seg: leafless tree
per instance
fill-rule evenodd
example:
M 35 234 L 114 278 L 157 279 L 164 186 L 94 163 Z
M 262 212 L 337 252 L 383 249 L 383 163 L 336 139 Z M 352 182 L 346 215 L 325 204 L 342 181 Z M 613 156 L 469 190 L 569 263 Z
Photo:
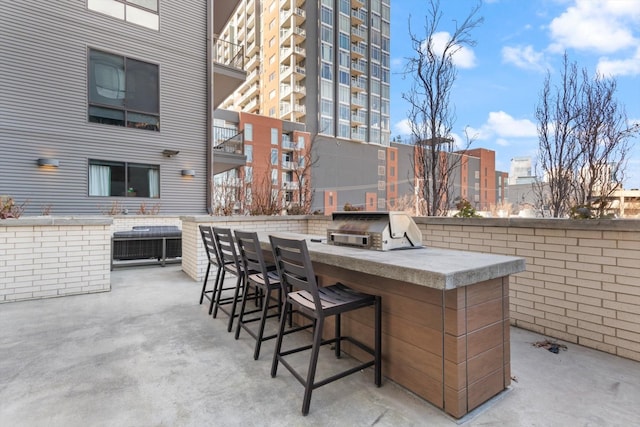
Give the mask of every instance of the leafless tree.
M 553 217 L 561 217 L 567 215 L 573 202 L 569 199 L 572 191 L 572 174 L 579 157 L 579 146 L 577 129 L 579 125 L 578 78 L 576 63 L 570 64 L 565 53 L 560 80 L 560 86 L 552 88 L 550 71 L 546 76 L 538 105 L 535 113 L 538 124 L 539 145 L 537 167 L 543 178 L 536 184 L 536 195 L 543 205 L 547 207 Z
M 629 151 L 629 139 L 640 131 L 637 127 L 628 127 L 626 114 L 623 107 L 615 100 L 616 80 L 597 75 L 592 79 L 585 68 L 579 75 L 577 66 L 565 53 L 559 85 L 552 88 L 550 72 L 546 76 L 536 112 L 539 138 L 538 175 L 544 176 L 537 186 L 538 197 L 554 217 L 564 217 L 577 207 L 595 211 L 594 216 L 603 216 L 607 208 L 605 201 L 612 192 L 621 187 Z M 543 196 L 545 185 L 548 192 Z
M 215 185 L 216 191 L 214 192 L 213 205 L 213 211 L 214 215 L 227 216 L 233 215 L 236 205 L 240 199 L 240 193 L 241 187 L 237 178 L 234 173 L 227 172 L 215 177 Z
M 405 74 L 412 79 L 411 89 L 401 95 L 410 105 L 408 117 L 415 146 L 413 163 L 416 175 L 416 192 L 424 202 L 419 204 L 425 208 L 422 213 L 431 216 L 443 215 L 447 212 L 453 186 L 452 174 L 459 166 L 461 156 L 450 156 L 454 151 L 463 152 L 471 142 L 468 137 L 464 147 L 457 147 L 451 135 L 455 117 L 455 109 L 450 103 L 450 96 L 457 77 L 457 70 L 453 56 L 465 46 L 475 46 L 475 40 L 471 38 L 471 31 L 483 22 L 483 18 L 476 17 L 481 5 L 475 6 L 461 23 L 456 22 L 452 34 L 443 46 L 437 46 L 434 38 L 440 31 L 442 14 L 438 0 L 429 0 L 423 36 L 413 33 L 409 17 L 409 33 L 412 45 L 413 56 L 407 59 Z
M 278 188 L 272 182 L 271 177 L 268 172 L 253 177 L 251 184 L 251 204 L 249 211 L 251 215 L 275 215 L 280 214 L 284 206 L 282 200 L 282 190 Z

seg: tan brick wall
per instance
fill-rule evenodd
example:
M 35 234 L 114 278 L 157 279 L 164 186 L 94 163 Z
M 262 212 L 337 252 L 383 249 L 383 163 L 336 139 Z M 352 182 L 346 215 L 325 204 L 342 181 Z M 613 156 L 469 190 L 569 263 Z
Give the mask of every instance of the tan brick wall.
M 313 227 L 313 232 L 309 231 L 307 216 L 249 216 L 227 217 L 201 216 L 186 216 L 180 218 L 182 225 L 182 269 L 191 278 L 198 281 L 203 280 L 208 261 L 201 239 L 198 226 L 202 224 L 248 231 L 287 232 L 310 234 L 326 234 L 326 227 L 322 230 L 322 220 L 317 220 Z
M 513 325 L 538 332 L 552 338 L 560 339 L 640 361 L 640 221 L 625 220 L 577 221 L 568 220 L 496 219 L 415 218 L 423 233 L 423 241 L 427 246 L 520 256 L 526 259 L 526 271 L 512 276 L 510 283 L 510 316 Z
M 118 231 L 126 231 L 131 230 L 133 226 L 176 226 L 181 229 L 181 222 L 178 216 L 145 215 L 119 215 L 113 217 L 113 223 L 111 229 L 112 233 Z
M 110 291 L 110 253 L 111 219 L 80 219 L 50 218 L 46 219 L 27 218 L 0 221 L 0 303 L 23 300 L 36 299 L 76 294 Z

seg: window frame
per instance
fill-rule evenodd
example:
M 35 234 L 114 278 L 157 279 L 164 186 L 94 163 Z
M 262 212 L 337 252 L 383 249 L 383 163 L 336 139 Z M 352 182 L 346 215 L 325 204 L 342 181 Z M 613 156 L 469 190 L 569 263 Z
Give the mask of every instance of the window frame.
M 90 158 L 87 163 L 87 193 L 88 197 L 116 197 L 154 199 L 161 199 L 161 169 L 159 164 L 151 164 L 123 161 L 118 161 Z M 110 169 L 109 182 L 109 194 L 92 194 L 92 174 L 91 170 L 92 166 L 104 166 L 112 168 L 122 168 L 124 176 L 123 181 L 121 184 L 122 188 L 121 195 L 116 194 L 112 194 L 114 181 Z M 139 191 L 140 185 L 135 183 L 131 171 L 132 168 L 144 168 L 145 171 L 153 170 L 157 171 L 157 186 L 155 189 L 158 195 L 145 195 L 147 196 L 138 195 Z M 147 185 L 151 184 L 149 178 L 146 183 Z M 152 193 L 150 188 L 148 194 Z
M 160 132 L 160 68 L 158 64 L 99 49 L 87 47 L 87 85 L 86 89 L 87 103 L 87 119 L 88 123 L 106 124 L 115 126 L 155 131 Z M 117 89 L 124 93 L 121 103 L 111 102 L 111 99 L 116 99 L 100 93 L 100 89 L 98 73 L 99 65 L 112 67 L 119 71 L 113 64 L 119 64 L 119 60 L 122 64 L 122 76 L 118 78 L 124 80 L 124 89 Z M 149 109 L 138 108 L 128 105 L 139 101 L 143 97 L 152 99 L 153 108 Z M 150 80 L 140 83 L 141 79 L 135 79 L 143 68 L 156 71 L 150 76 Z M 144 90 L 143 94 L 135 93 L 141 86 Z M 106 92 L 113 89 L 102 87 L 102 91 Z M 135 116 L 143 120 L 135 121 Z M 146 116 L 147 121 L 143 121 Z

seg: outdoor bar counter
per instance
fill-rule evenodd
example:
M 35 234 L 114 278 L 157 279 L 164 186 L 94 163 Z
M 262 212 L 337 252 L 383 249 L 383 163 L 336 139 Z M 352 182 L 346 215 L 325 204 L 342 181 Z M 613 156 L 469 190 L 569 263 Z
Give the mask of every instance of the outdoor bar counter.
M 425 247 L 388 251 L 377 251 L 326 244 L 324 237 L 290 233 L 261 232 L 259 236 L 265 251 L 270 251 L 268 234 L 276 234 L 291 238 L 305 238 L 321 286 L 339 281 L 355 289 L 382 296 L 383 318 L 383 375 L 430 402 L 456 418 L 460 418 L 508 387 L 510 383 L 509 307 L 508 301 L 509 275 L 525 270 L 524 258 Z M 372 344 L 372 312 L 365 309 L 345 318 L 342 323 L 344 331 Z M 345 346 L 348 353 L 358 358 L 358 348 Z

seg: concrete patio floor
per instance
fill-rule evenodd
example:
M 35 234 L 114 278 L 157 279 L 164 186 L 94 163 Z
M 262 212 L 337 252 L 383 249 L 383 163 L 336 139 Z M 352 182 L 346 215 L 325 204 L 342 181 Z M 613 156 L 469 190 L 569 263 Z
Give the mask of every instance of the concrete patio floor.
M 512 327 L 511 334 L 512 375 L 517 379 L 508 390 L 459 421 L 386 379 L 381 388 L 374 387 L 371 368 L 315 390 L 307 418 L 300 415 L 303 387 L 282 367 L 274 380 L 269 376 L 273 341 L 265 342 L 259 361 L 252 359 L 253 340 L 244 332 L 237 342 L 226 330 L 226 316 L 222 313 L 216 320 L 207 315 L 207 306 L 197 305 L 201 284 L 191 280 L 176 266 L 124 268 L 112 272 L 112 292 L 0 305 L 0 426 L 370 426 L 631 426 L 640 424 L 640 363 L 567 343 L 568 350 L 555 354 L 532 345 L 546 337 Z M 320 353 L 326 368 L 336 361 L 327 353 Z

